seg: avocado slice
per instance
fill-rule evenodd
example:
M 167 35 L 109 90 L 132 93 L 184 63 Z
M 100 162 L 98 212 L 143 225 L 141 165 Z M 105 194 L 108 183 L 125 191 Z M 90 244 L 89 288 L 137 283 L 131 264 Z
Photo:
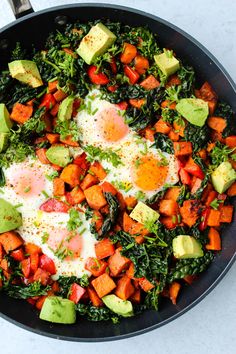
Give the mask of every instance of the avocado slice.
M 223 193 L 233 184 L 236 179 L 236 172 L 229 161 L 224 161 L 226 162 L 223 162 L 212 172 L 211 177 L 212 182 L 215 189 L 219 194 Z
M 116 36 L 104 25 L 100 22 L 91 28 L 87 35 L 84 37 L 80 43 L 78 50 L 77 48 L 77 53 L 81 56 L 86 63 L 90 65 L 97 57 L 102 55 L 106 52 L 108 48 L 112 46 L 116 39 Z
M 68 147 L 57 145 L 59 146 L 52 146 L 47 150 L 46 155 L 49 161 L 52 163 L 61 167 L 65 167 L 71 160 L 69 152 L 69 148 L 66 148 Z
M 74 97 L 70 96 L 69 96 L 63 100 L 59 107 L 58 115 L 58 119 L 62 121 L 70 120 L 71 119 L 73 107 Z
M 0 153 L 6 150 L 6 149 L 8 145 L 9 133 L 1 133 L 0 131 Z
M 11 127 L 12 129 L 13 122 L 11 121 L 9 113 L 5 105 L 6 104 L 0 103 L 0 132 L 5 133 L 11 132 L 10 131 Z
M 179 259 L 192 258 L 198 258 L 203 256 L 204 254 L 201 245 L 194 237 L 187 235 L 179 235 L 172 240 L 173 253 L 175 257 Z
M 139 201 L 138 203 L 133 210 L 130 215 L 131 218 L 141 223 L 141 224 L 145 224 L 146 222 L 150 220 L 154 222 L 159 219 L 159 213 L 148 206 L 144 203 Z
M 180 64 L 178 60 L 172 55 L 170 55 L 170 51 L 165 51 L 164 53 L 157 55 L 154 56 L 154 59 L 157 65 L 164 74 L 164 75 L 169 76 L 173 74 L 180 68 Z
M 76 322 L 76 313 L 75 306 L 74 302 L 70 301 L 70 300 L 55 296 L 49 296 L 51 297 L 47 297 L 40 312 L 39 318 L 46 321 L 54 323 L 68 324 L 72 324 Z
M 9 231 L 14 230 L 22 225 L 22 217 L 21 215 L 13 205 L 1 198 L 0 199 L 0 233 L 3 233 Z
M 133 316 L 133 306 L 131 302 L 127 300 L 123 300 L 113 294 L 109 295 L 107 295 L 102 298 L 102 300 L 107 307 L 112 311 L 117 314 L 124 317 L 129 317 Z
M 200 127 L 204 125 L 209 113 L 208 103 L 202 100 L 203 99 L 193 98 L 185 98 L 183 99 L 182 99 L 177 103 L 176 108 L 177 112 L 181 114 L 184 118 L 192 124 Z
M 9 63 L 8 65 L 11 76 L 19 81 L 29 85 L 30 86 L 34 88 L 36 88 L 43 85 L 43 82 L 40 75 L 39 71 L 35 62 L 28 60 L 16 60 L 14 61 Z

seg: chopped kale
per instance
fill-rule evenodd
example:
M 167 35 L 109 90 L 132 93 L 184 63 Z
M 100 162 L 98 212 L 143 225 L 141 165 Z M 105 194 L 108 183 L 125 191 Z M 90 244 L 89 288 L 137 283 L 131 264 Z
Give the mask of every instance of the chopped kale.
M 160 133 L 156 133 L 154 136 L 155 142 L 155 146 L 156 148 L 162 150 L 160 151 L 166 152 L 170 154 L 172 154 L 174 153 L 174 149 L 172 140 L 169 138 L 164 134 Z

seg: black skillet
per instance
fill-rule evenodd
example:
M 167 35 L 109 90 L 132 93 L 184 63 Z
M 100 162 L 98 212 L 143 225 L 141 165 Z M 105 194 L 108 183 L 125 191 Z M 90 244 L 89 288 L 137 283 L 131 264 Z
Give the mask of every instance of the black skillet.
M 25 16 L 0 30 L 0 70 L 7 66 L 10 51 L 15 45 L 16 41 L 20 41 L 25 47 L 30 47 L 33 42 L 39 49 L 51 31 L 60 30 L 66 22 L 78 20 L 84 21 L 107 18 L 134 26 L 142 26 L 147 25 L 154 32 L 158 34 L 160 44 L 174 50 L 178 56 L 195 67 L 199 82 L 206 80 L 210 82 L 220 97 L 231 105 L 236 112 L 236 86 L 225 70 L 213 56 L 200 44 L 190 36 L 175 26 L 159 18 L 141 11 L 119 6 L 104 4 L 76 4 L 57 7 L 34 13 L 28 0 L 10 0 L 16 18 Z M 159 312 L 151 311 L 146 312 L 134 318 L 124 319 L 118 324 L 114 325 L 109 322 L 97 323 L 79 319 L 77 323 L 69 326 L 61 325 L 54 325 L 40 320 L 35 310 L 26 301 L 14 300 L 1 293 L 0 298 L 0 312 L 3 318 L 28 330 L 55 338 L 73 341 L 86 341 L 91 342 L 121 339 L 143 333 L 159 327 L 171 321 L 181 315 L 202 300 L 220 281 L 232 265 L 236 257 L 236 243 L 235 239 L 236 229 L 236 220 L 231 224 L 223 229 L 223 251 L 217 255 L 208 270 L 191 286 L 185 288 L 180 295 L 177 306 L 173 306 L 168 299 L 162 301 Z

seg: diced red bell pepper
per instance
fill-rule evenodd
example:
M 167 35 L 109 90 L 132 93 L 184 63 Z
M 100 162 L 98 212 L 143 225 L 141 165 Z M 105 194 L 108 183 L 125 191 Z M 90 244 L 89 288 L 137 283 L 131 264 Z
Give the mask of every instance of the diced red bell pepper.
M 39 106 L 39 108 L 44 107 L 46 108 L 46 111 L 51 110 L 56 103 L 56 99 L 54 97 L 51 93 L 46 93 L 43 97 Z
M 27 258 L 23 260 L 22 259 L 21 264 L 22 272 L 25 278 L 28 278 L 30 274 L 31 267 L 30 266 L 30 258 Z
M 49 199 L 46 202 L 41 205 L 39 209 L 46 212 L 61 212 L 66 213 L 69 211 L 70 207 L 70 206 L 63 202 L 53 198 Z
M 110 62 L 111 69 L 114 75 L 115 74 L 117 73 L 117 67 L 116 62 L 114 57 L 113 57 Z
M 225 201 L 227 197 L 227 194 L 218 194 L 217 199 L 223 201 Z
M 128 107 L 128 103 L 125 101 L 123 101 L 116 104 L 116 106 L 121 110 L 126 110 Z
M 73 283 L 71 286 L 70 291 L 69 300 L 73 301 L 76 304 L 80 301 L 81 297 L 85 294 L 86 290 L 78 284 L 77 283 Z
M 191 178 L 188 172 L 186 171 L 184 170 L 186 169 L 181 168 L 179 172 L 180 177 L 181 181 L 184 185 L 190 185 L 191 183 Z
M 185 166 L 184 167 L 185 171 L 186 171 L 190 174 L 197 177 L 197 178 L 204 179 L 205 175 L 200 166 L 190 157 L 187 162 Z
M 37 281 L 41 282 L 42 285 L 46 286 L 50 277 L 50 276 L 49 272 L 46 271 L 40 268 L 38 268 L 34 274 L 33 279 L 33 281 Z
M 23 261 L 25 257 L 24 256 L 24 252 L 22 248 L 19 248 L 19 249 L 12 251 L 11 254 L 10 254 L 13 259 L 20 262 L 21 261 Z
M 85 171 L 89 170 L 90 164 L 87 160 L 87 156 L 85 152 L 82 153 L 82 154 L 78 156 L 73 160 L 73 164 L 75 164 L 79 166 Z
M 32 273 L 35 273 L 38 268 L 39 262 L 39 254 L 37 253 L 32 253 L 34 254 L 30 254 L 30 268 Z
M 112 85 L 107 87 L 108 91 L 113 92 L 115 92 L 117 90 L 118 86 L 119 85 Z
M 196 178 L 194 182 L 193 184 L 192 182 L 191 193 L 191 194 L 195 194 L 200 187 L 201 187 L 202 183 L 202 179 L 198 178 Z
M 124 68 L 124 72 L 125 74 L 129 79 L 130 84 L 133 85 L 139 80 L 140 75 L 133 69 L 129 66 L 125 65 Z
M 90 79 L 93 84 L 100 85 L 104 85 L 108 84 L 110 80 L 109 79 L 104 73 L 98 72 L 97 71 L 97 67 L 93 65 L 92 65 L 88 68 L 87 72 Z
M 198 227 L 200 231 L 204 231 L 207 227 L 207 222 L 210 212 L 211 208 L 209 207 L 208 207 L 202 211 L 201 217 L 201 221 Z
M 39 267 L 44 270 L 48 272 L 52 275 L 56 274 L 56 269 L 54 261 L 49 257 L 47 255 L 43 254 L 44 255 L 41 255 L 39 262 Z

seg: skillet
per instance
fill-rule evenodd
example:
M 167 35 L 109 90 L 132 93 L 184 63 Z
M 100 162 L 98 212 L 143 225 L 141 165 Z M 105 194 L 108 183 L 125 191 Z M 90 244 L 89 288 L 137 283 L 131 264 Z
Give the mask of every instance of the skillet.
M 37 48 L 41 48 L 46 38 L 51 31 L 60 30 L 65 23 L 74 21 L 78 19 L 85 22 L 89 20 L 108 18 L 114 21 L 119 21 L 134 26 L 141 26 L 146 25 L 154 32 L 158 34 L 160 45 L 169 47 L 175 51 L 177 55 L 195 68 L 199 82 L 208 81 L 214 88 L 221 99 L 229 103 L 236 112 L 236 87 L 231 78 L 220 64 L 203 46 L 190 36 L 175 26 L 155 16 L 140 11 L 125 7 L 105 4 L 78 4 L 56 7 L 34 13 L 28 0 L 9 0 L 15 15 L 18 20 L 0 30 L 0 70 L 7 66 L 10 52 L 14 47 L 16 42 L 20 41 L 25 48 L 30 47 L 33 42 Z M 236 226 L 236 220 L 234 216 L 234 222 L 223 229 L 223 249 L 215 258 L 208 270 L 202 274 L 196 282 L 182 291 L 177 306 L 173 306 L 169 301 L 164 299 L 161 304 L 159 312 L 153 311 L 148 311 L 133 318 L 122 319 L 120 323 L 114 325 L 109 322 L 96 323 L 80 319 L 76 324 L 68 326 L 62 325 L 54 325 L 40 320 L 37 313 L 27 302 L 13 299 L 0 293 L 0 313 L 2 317 L 19 326 L 36 333 L 63 340 L 95 342 L 121 339 L 143 333 L 159 327 L 173 320 L 187 311 L 205 297 L 220 281 L 232 265 L 236 257 L 236 244 L 235 240 Z M 236 206 L 236 200 L 233 205 Z

